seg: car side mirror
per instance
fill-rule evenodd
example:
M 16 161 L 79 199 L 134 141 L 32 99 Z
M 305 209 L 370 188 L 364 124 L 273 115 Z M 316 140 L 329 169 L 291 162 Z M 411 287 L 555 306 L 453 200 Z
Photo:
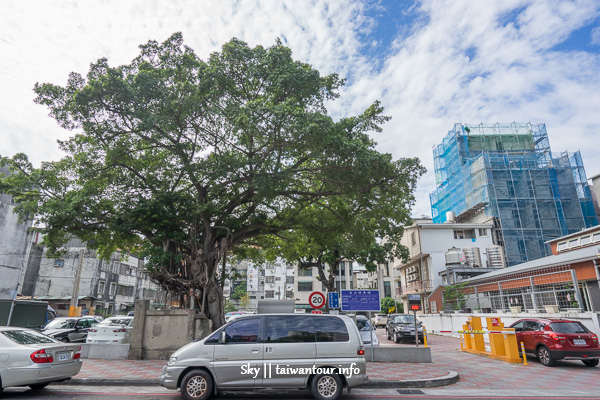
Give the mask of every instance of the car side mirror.
M 226 343 L 226 335 L 225 331 L 222 331 L 220 335 L 220 343 Z

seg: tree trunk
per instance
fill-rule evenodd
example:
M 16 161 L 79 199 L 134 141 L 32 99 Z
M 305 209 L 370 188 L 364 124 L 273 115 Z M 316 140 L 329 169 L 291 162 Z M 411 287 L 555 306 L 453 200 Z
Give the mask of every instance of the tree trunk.
M 206 298 L 205 311 L 208 317 L 213 323 L 213 331 L 225 324 L 224 313 L 223 291 L 217 279 L 213 276 L 208 286 L 205 287 L 206 292 Z

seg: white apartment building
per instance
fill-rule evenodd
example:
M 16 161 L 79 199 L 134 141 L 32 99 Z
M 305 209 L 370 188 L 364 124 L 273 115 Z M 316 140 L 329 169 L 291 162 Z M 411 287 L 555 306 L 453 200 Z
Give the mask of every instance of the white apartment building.
M 408 309 L 407 294 L 420 294 L 424 304 L 427 295 L 431 293 L 435 288 L 443 283 L 439 272 L 446 271 L 446 254 L 450 248 L 460 249 L 466 253 L 479 255 L 479 267 L 484 268 L 488 267 L 487 254 L 487 247 L 496 249 L 493 239 L 491 223 L 464 224 L 452 223 L 433 223 L 430 218 L 414 219 L 414 224 L 405 228 L 401 243 L 409 249 L 409 259 L 405 264 L 400 260 L 395 261 L 393 265 L 395 277 L 399 284 L 396 288 L 396 301 L 404 303 L 404 310 Z

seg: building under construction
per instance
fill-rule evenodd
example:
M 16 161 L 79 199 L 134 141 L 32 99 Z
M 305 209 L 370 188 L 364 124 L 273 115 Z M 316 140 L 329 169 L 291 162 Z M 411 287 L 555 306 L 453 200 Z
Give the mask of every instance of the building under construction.
M 497 243 L 504 246 L 508 266 L 514 265 L 550 255 L 551 251 L 545 242 L 598 224 L 580 153 L 561 153 L 555 156 L 551 151 L 545 124 L 484 124 L 477 125 L 456 124 L 440 144 L 433 148 L 437 189 L 430 195 L 434 223 L 442 223 L 451 218 L 459 223 L 494 222 Z

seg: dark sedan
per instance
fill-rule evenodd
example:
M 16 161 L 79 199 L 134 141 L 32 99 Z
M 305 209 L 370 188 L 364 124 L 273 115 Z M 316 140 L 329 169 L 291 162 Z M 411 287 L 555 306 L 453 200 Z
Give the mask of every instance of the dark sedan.
M 90 316 L 86 316 L 84 317 L 62 317 L 56 318 L 46 324 L 41 332 L 47 335 L 63 342 L 85 342 L 87 337 L 88 332 L 92 325 L 100 322 L 100 320 Z
M 413 315 L 407 314 L 393 314 L 388 316 L 388 320 L 386 326 L 386 331 L 387 339 L 389 340 L 393 339 L 397 344 L 403 339 L 408 339 L 415 340 L 415 319 Z M 421 322 L 417 321 L 417 332 L 418 338 L 421 343 L 423 342 L 423 330 Z

